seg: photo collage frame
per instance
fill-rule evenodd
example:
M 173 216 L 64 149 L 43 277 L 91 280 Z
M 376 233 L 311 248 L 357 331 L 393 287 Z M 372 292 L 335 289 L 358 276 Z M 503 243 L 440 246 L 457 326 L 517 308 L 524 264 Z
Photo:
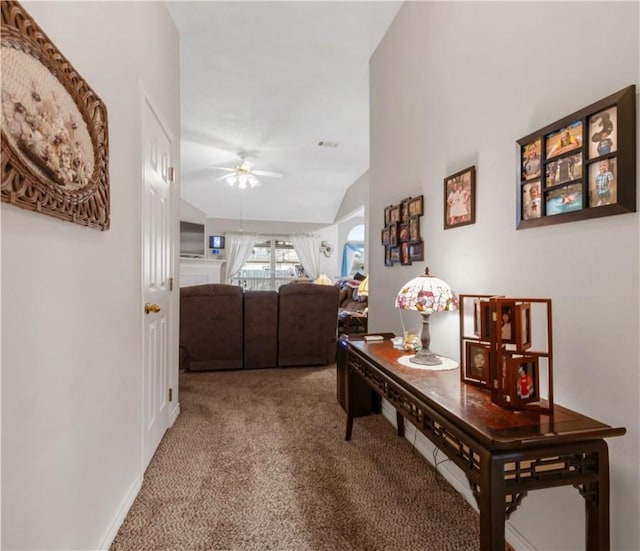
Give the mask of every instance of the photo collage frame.
M 422 195 L 415 197 L 408 197 L 399 204 L 386 206 L 384 210 L 384 227 L 381 232 L 381 244 L 385 247 L 384 266 L 403 265 L 410 265 L 415 262 L 424 260 L 424 243 L 421 236 L 420 227 L 420 219 L 424 212 L 424 201 Z
M 632 85 L 525 137 L 517 141 L 519 151 L 517 209 L 517 229 L 636 211 L 635 113 L 635 85 Z
M 553 378 L 551 312 L 551 303 L 550 299 L 524 298 L 511 298 L 489 295 L 469 295 L 459 294 L 461 379 L 465 383 L 487 389 L 491 394 L 492 401 L 503 407 L 544 412 L 551 412 L 553 408 Z M 534 350 L 533 327 L 540 328 L 546 327 L 546 334 L 538 335 Z

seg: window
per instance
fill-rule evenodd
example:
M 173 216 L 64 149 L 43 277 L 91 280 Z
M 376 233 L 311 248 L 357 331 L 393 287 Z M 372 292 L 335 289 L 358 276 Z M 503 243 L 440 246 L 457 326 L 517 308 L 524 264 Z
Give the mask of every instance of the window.
M 265 238 L 254 245 L 253 251 L 240 271 L 232 279 L 232 284 L 241 286 L 246 290 L 277 290 L 282 285 L 289 282 L 294 278 L 305 276 L 304 271 L 291 242 L 270 238 Z

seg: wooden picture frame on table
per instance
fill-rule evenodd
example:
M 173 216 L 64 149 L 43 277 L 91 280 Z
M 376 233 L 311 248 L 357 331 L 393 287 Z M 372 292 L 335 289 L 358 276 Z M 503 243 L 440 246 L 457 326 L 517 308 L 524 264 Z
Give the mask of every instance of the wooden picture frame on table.
M 490 347 L 485 343 L 473 341 L 465 341 L 465 353 L 464 376 L 464 382 L 469 382 L 474 383 L 479 386 L 487 386 L 490 379 L 489 375 L 490 361 Z
M 475 223 L 476 186 L 475 165 L 453 174 L 444 179 L 444 230 Z

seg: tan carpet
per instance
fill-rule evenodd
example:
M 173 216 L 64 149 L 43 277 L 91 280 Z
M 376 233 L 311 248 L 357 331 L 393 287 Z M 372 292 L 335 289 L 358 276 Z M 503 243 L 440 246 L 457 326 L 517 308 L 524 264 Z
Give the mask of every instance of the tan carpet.
M 355 419 L 352 442 L 344 442 L 345 415 L 335 398 L 335 367 L 301 368 L 180 374 L 181 414 L 164 438 L 145 475 L 144 484 L 112 546 L 111 550 L 438 550 L 479 550 L 479 516 L 405 440 L 396 436 L 394 427 L 379 414 Z

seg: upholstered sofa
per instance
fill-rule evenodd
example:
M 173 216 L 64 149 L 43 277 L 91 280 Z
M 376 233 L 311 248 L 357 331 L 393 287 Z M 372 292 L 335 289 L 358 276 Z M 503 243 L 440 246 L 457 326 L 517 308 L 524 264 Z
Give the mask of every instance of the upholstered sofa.
M 188 371 L 321 365 L 335 361 L 339 291 L 336 287 L 302 283 L 282 285 L 279 291 L 244 291 L 241 287 L 222 284 L 211 284 L 180 288 L 180 366 Z
M 339 281 L 336 285 L 339 289 L 338 331 L 339 335 L 345 334 L 362 333 L 366 333 L 368 326 L 367 320 L 368 296 L 360 296 L 358 293 L 358 286 L 361 280 L 349 279 L 344 279 Z

